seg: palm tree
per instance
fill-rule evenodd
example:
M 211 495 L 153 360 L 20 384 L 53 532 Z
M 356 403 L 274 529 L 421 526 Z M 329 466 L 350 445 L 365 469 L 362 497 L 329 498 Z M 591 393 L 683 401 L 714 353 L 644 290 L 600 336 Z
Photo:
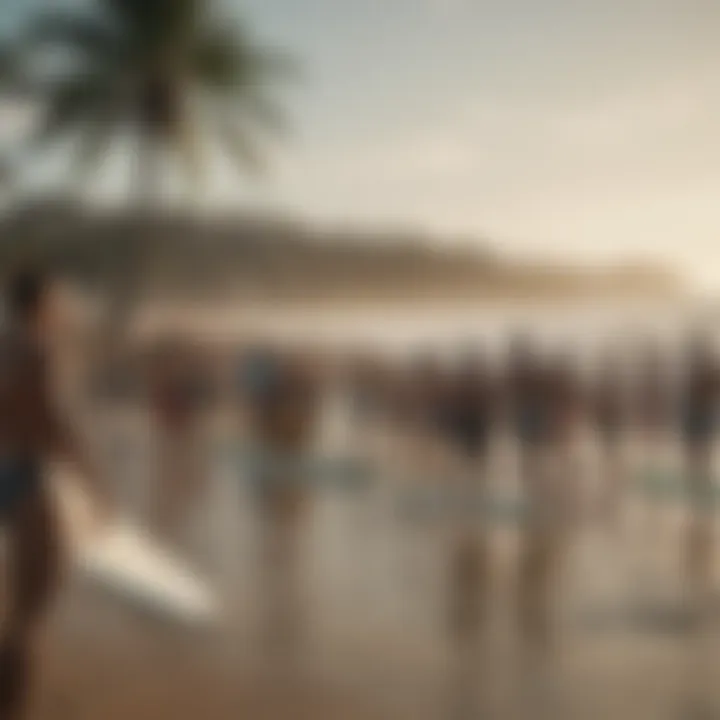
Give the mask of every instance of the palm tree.
M 261 170 L 260 142 L 283 128 L 283 115 L 272 94 L 276 82 L 290 76 L 293 65 L 283 54 L 262 47 L 250 37 L 245 27 L 221 17 L 211 0 L 95 0 L 89 9 L 42 14 L 30 25 L 29 42 L 34 54 L 33 71 L 43 115 L 34 139 L 37 148 L 66 139 L 77 142 L 76 166 L 82 177 L 97 169 L 112 142 L 129 131 L 137 144 L 136 209 L 152 210 L 160 189 L 161 175 L 158 161 L 167 153 L 178 156 L 192 179 L 202 178 L 204 167 L 203 140 L 213 138 L 242 172 Z M 126 246 L 125 296 L 120 305 L 126 305 L 135 290 L 146 245 L 140 232 L 132 232 Z
M 4 39 L 0 45 L 0 102 L 7 107 L 26 100 L 30 94 L 29 79 L 26 75 L 23 59 L 22 44 L 17 42 Z M 12 170 L 15 153 L 15 138 L 3 137 L 0 146 L 0 186 L 4 190 L 9 190 L 16 178 Z

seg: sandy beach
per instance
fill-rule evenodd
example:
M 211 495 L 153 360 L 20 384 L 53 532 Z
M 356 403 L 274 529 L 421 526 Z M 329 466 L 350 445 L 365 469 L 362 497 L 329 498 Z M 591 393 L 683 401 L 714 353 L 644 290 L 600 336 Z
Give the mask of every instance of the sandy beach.
M 505 522 L 494 527 L 492 587 L 485 630 L 472 641 L 457 645 L 448 629 L 448 607 L 454 591 L 449 579 L 451 535 L 446 524 L 405 519 L 396 511 L 402 485 L 389 474 L 356 491 L 325 486 L 315 492 L 289 561 L 267 563 L 267 545 L 278 529 L 261 514 L 236 466 L 216 447 L 208 452 L 208 485 L 184 536 L 183 553 L 214 585 L 226 606 L 220 628 L 205 633 L 141 611 L 72 572 L 48 629 L 32 717 L 41 720 L 127 718 L 232 720 L 237 717 L 330 719 L 517 718 L 683 718 L 697 706 L 720 708 L 720 694 L 709 670 L 720 657 L 715 615 L 696 633 L 684 611 L 679 542 L 685 516 L 678 502 L 666 502 L 655 508 L 643 494 L 629 492 L 620 529 L 585 529 L 572 536 L 566 571 L 557 589 L 556 622 L 552 645 L 541 652 L 525 643 L 514 624 L 513 611 L 518 525 Z M 135 417 L 131 422 L 99 424 L 120 496 L 130 505 L 138 503 L 152 468 L 152 440 Z

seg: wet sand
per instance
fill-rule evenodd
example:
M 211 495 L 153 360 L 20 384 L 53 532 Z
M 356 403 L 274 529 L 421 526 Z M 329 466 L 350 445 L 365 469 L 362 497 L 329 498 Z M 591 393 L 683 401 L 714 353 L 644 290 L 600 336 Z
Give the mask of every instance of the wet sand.
M 677 505 L 667 504 L 647 523 L 647 499 L 629 494 L 621 529 L 585 531 L 573 538 L 567 574 L 557 590 L 556 623 L 551 645 L 541 650 L 524 642 L 513 622 L 514 569 L 518 535 L 512 524 L 493 532 L 492 590 L 484 630 L 458 644 L 448 627 L 451 532 L 441 523 L 421 524 L 398 518 L 393 498 L 397 488 L 387 479 L 360 493 L 325 489 L 310 504 L 293 552 L 277 563 L 267 563 L 267 542 L 277 528 L 262 515 L 226 454 L 211 451 L 208 491 L 183 539 L 185 554 L 213 579 L 227 606 L 221 628 L 213 632 L 195 631 L 143 613 L 72 574 L 48 629 L 32 719 L 234 720 L 240 717 L 324 720 L 523 718 L 579 719 L 713 717 L 711 711 L 720 711 L 720 687 L 708 671 L 720 658 L 720 624 L 715 617 L 695 631 L 683 609 L 678 540 L 685 520 Z M 137 421 L 107 434 L 105 452 L 128 503 L 137 503 L 151 467 L 148 432 Z M 120 442 L 133 449 L 132 456 L 111 444 Z

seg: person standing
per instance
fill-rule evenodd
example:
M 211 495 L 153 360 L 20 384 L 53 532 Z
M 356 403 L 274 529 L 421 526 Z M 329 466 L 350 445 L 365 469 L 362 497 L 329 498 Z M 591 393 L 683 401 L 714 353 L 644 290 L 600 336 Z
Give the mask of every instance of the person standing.
M 535 438 L 532 475 L 526 477 L 525 492 L 527 508 L 520 558 L 518 597 L 519 622 L 525 640 L 543 645 L 550 639 L 553 592 L 560 582 L 564 557 L 569 545 L 569 534 L 578 508 L 578 482 L 576 457 L 577 439 L 583 421 L 584 395 L 581 384 L 569 359 L 563 356 L 546 360 L 542 367 L 536 370 L 535 404 L 542 417 L 541 432 Z
M 622 368 L 616 356 L 608 352 L 603 356 L 591 394 L 591 413 L 599 451 L 599 509 L 601 515 L 613 524 L 620 512 L 625 482 L 623 457 L 627 410 L 625 388 L 622 375 Z
M 45 474 L 45 464 L 50 459 L 62 458 L 75 464 L 90 494 L 95 498 L 101 517 L 110 508 L 99 483 L 99 474 L 75 434 L 72 424 L 59 409 L 52 380 L 51 347 L 57 320 L 53 277 L 35 269 L 19 271 L 8 283 L 5 296 L 7 324 L 0 337 L 0 520 L 8 536 L 8 593 L 5 599 L 5 627 L 0 643 L 0 718 L 14 720 L 23 716 L 29 701 L 32 661 L 38 635 L 59 588 L 61 561 L 58 521 Z
M 482 627 L 490 590 L 490 545 L 493 519 L 487 509 L 489 488 L 489 459 L 492 435 L 495 426 L 497 403 L 495 380 L 486 357 L 478 351 L 473 351 L 463 358 L 459 368 L 449 378 L 440 401 L 445 440 L 451 455 L 451 470 L 460 482 L 460 503 L 452 501 L 454 540 L 451 557 L 451 614 L 452 628 L 458 638 L 467 639 Z M 481 510 L 480 523 L 476 516 L 477 510 Z M 454 495 L 455 487 L 448 489 Z
M 702 338 L 694 338 L 688 347 L 686 371 L 681 397 L 682 411 L 681 434 L 684 452 L 685 480 L 691 503 L 691 511 L 686 537 L 685 558 L 688 587 L 698 598 L 709 582 L 713 556 L 714 493 L 713 458 L 718 402 L 720 395 L 720 369 L 710 345 Z
M 201 426 L 203 392 L 201 370 L 192 353 L 192 348 L 178 339 L 170 339 L 160 346 L 152 361 L 151 376 L 151 397 L 158 462 L 151 508 L 151 525 L 164 536 L 173 539 L 182 527 L 194 502 L 198 500 L 205 476 L 202 460 Z
M 307 518 L 314 492 L 312 485 L 318 478 L 315 473 L 323 469 L 310 467 L 312 444 L 318 420 L 321 388 L 316 367 L 309 354 L 274 349 L 254 355 L 253 364 L 254 385 L 248 394 L 251 442 L 256 447 L 259 464 L 253 470 L 253 482 L 260 524 L 262 609 L 265 616 L 265 626 L 274 647 L 277 640 L 286 649 L 296 641 L 303 625 L 302 602 L 302 545 L 306 538 Z

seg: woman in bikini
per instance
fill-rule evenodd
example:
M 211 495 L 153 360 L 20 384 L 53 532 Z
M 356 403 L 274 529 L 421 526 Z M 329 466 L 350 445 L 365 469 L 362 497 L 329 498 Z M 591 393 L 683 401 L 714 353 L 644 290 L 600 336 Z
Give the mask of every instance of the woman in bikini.
M 106 512 L 106 504 L 97 482 L 98 474 L 76 440 L 71 424 L 59 411 L 51 381 L 50 350 L 56 319 L 53 282 L 40 272 L 23 271 L 10 280 L 5 297 L 7 324 L 0 339 L 0 518 L 8 537 L 9 591 L 5 599 L 5 627 L 0 647 L 0 717 L 9 720 L 22 717 L 28 703 L 31 660 L 38 634 L 57 591 L 60 577 L 61 556 L 57 520 L 44 472 L 48 459 L 61 457 L 72 462 L 98 503 L 97 509 Z

